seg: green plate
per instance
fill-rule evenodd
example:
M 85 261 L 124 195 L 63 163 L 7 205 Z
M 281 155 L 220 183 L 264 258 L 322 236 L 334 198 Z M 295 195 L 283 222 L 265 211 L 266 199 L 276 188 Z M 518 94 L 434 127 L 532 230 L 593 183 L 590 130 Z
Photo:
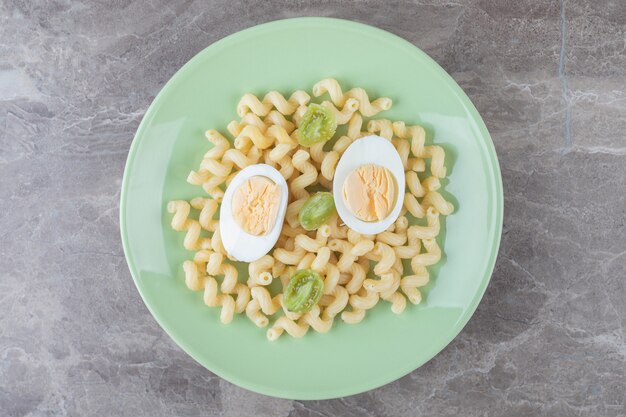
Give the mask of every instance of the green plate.
M 120 216 L 122 241 L 128 265 L 143 300 L 159 324 L 189 355 L 214 373 L 242 387 L 268 395 L 296 399 L 322 399 L 355 394 L 386 384 L 416 369 L 437 354 L 460 332 L 475 310 L 487 286 L 495 262 L 501 234 L 503 203 L 501 179 L 495 151 L 486 127 L 472 103 L 450 76 L 421 50 L 388 32 L 353 22 L 323 18 L 300 18 L 273 22 L 248 29 L 216 42 L 189 61 L 164 87 L 146 113 L 130 149 L 122 186 Z M 242 314 L 229 325 L 219 323 L 219 310 L 204 306 L 201 293 L 194 293 L 185 287 L 181 263 L 193 255 L 182 248 L 183 233 L 171 231 L 166 205 L 169 199 L 187 199 L 203 194 L 201 189 L 184 182 L 189 171 L 196 168 L 209 145 L 202 133 L 211 127 L 224 132 L 228 122 L 236 117 L 235 106 L 246 91 L 261 95 L 273 88 L 287 94 L 297 89 L 310 90 L 315 82 L 326 77 L 336 77 L 345 88 L 361 86 L 372 96 L 392 97 L 395 106 L 383 117 L 424 125 L 429 140 L 446 147 L 449 177 L 443 194 L 453 202 L 458 210 L 446 219 L 440 242 L 446 255 L 438 267 L 430 269 L 432 278 L 421 306 L 409 305 L 402 315 L 394 315 L 383 301 L 360 324 L 347 326 L 338 319 L 329 334 L 308 333 L 302 340 L 285 335 L 275 342 L 266 341 L 265 330 L 257 328 Z

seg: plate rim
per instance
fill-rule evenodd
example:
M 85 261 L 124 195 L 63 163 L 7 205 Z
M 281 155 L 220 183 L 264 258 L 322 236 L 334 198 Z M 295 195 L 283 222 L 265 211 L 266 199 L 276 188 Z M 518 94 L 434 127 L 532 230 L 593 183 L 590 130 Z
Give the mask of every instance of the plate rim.
M 361 393 L 378 388 L 403 377 L 429 362 L 451 343 L 466 326 L 480 303 L 493 274 L 500 247 L 503 224 L 504 210 L 503 186 L 500 165 L 492 138 L 480 114 L 468 96 L 453 78 L 434 59 L 406 39 L 380 28 L 367 24 L 345 19 L 326 17 L 296 17 L 271 21 L 246 28 L 228 35 L 210 44 L 197 53 L 172 75 L 151 102 L 136 131 L 129 149 L 124 168 L 120 192 L 119 219 L 121 240 L 125 259 L 135 285 L 147 309 L 158 324 L 180 349 L 209 371 L 231 383 L 251 391 L 274 397 L 295 400 L 319 400 L 337 398 Z M 249 382 L 235 374 L 232 374 L 214 362 L 207 364 L 198 358 L 199 354 L 174 336 L 174 330 L 164 323 L 162 316 L 151 303 L 140 282 L 129 244 L 126 228 L 126 215 L 128 187 L 130 168 L 138 151 L 140 139 L 157 112 L 161 98 L 167 94 L 190 69 L 197 58 L 243 36 L 275 27 L 290 25 L 294 22 L 335 26 L 366 32 L 403 46 L 406 53 L 417 55 L 435 69 L 438 74 L 447 79 L 448 83 L 454 94 L 463 104 L 476 123 L 488 168 L 488 179 L 493 182 L 494 190 L 492 206 L 494 227 L 490 237 L 489 257 L 485 261 L 480 284 L 469 306 L 463 313 L 454 327 L 449 328 L 444 343 L 427 352 L 424 359 L 411 363 L 393 376 L 372 382 L 368 381 L 333 392 L 300 392 L 296 390 L 287 392 L 273 387 Z

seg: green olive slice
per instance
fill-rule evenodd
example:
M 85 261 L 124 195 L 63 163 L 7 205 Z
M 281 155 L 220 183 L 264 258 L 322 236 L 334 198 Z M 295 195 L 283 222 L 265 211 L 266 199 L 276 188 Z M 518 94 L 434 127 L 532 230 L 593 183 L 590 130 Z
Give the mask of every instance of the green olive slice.
M 317 192 L 310 197 L 304 204 L 299 213 L 299 221 L 303 228 L 308 231 L 315 230 L 324 224 L 335 211 L 335 205 L 332 193 L 328 192 Z
M 320 275 L 316 272 L 310 269 L 303 269 L 295 272 L 284 290 L 284 299 L 285 307 L 290 311 L 297 313 L 304 313 L 310 311 L 319 301 L 323 293 L 324 283 Z
M 299 143 L 304 146 L 310 146 L 319 143 L 327 142 L 335 133 L 337 126 L 336 118 L 330 110 L 318 104 L 310 104 L 303 116 L 296 134 Z

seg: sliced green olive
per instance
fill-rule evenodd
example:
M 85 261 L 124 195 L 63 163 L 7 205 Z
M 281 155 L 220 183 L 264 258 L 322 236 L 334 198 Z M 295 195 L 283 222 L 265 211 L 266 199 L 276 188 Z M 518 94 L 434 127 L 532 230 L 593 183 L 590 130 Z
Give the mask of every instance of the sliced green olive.
M 324 283 L 320 275 L 316 272 L 310 269 L 303 269 L 295 272 L 284 290 L 284 301 L 286 308 L 290 311 L 297 313 L 304 313 L 310 311 L 319 301 L 323 293 Z
M 330 192 L 317 192 L 310 197 L 304 204 L 299 213 L 299 221 L 303 228 L 308 231 L 315 230 L 324 224 L 335 211 L 335 206 L 333 196 Z
M 330 110 L 318 104 L 310 104 L 303 116 L 296 134 L 299 143 L 304 146 L 310 146 L 314 144 L 328 141 L 335 133 L 337 126 L 336 118 Z

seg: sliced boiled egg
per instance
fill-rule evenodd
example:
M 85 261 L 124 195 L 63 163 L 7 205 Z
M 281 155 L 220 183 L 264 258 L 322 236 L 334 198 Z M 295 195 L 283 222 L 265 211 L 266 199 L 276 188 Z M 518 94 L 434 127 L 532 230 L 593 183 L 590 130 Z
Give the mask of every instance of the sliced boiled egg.
M 220 209 L 220 230 L 223 246 L 230 257 L 236 260 L 246 262 L 252 262 L 259 259 L 269 252 L 276 243 L 280 234 L 287 206 L 288 192 L 286 181 L 279 171 L 266 164 L 257 164 L 246 167 L 234 177 L 226 190 Z
M 394 146 L 389 140 L 376 135 L 372 135 L 356 140 L 346 149 L 338 163 L 333 182 L 333 194 L 337 211 L 343 222 L 352 229 L 362 234 L 370 235 L 380 233 L 384 231 L 395 222 L 401 212 L 403 201 L 405 185 L 405 175 L 401 158 Z

